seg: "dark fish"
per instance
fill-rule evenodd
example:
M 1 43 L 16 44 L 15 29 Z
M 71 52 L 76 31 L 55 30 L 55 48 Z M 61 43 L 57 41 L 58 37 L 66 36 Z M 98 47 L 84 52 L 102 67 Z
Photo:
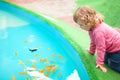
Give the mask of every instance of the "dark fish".
M 29 51 L 34 52 L 38 50 L 38 48 L 29 48 Z

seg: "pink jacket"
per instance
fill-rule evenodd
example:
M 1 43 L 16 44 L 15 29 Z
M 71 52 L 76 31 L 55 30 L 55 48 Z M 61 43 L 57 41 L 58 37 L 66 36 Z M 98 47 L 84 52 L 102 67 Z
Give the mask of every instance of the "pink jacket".
M 91 31 L 89 31 L 90 39 L 90 53 L 93 53 L 94 55 L 95 51 L 96 50 L 97 50 L 96 61 L 97 64 L 104 64 L 104 53 L 107 52 L 111 52 L 109 53 L 115 52 L 120 50 L 120 33 L 118 32 L 114 29 L 108 25 L 103 22 L 102 23 L 98 25 Z

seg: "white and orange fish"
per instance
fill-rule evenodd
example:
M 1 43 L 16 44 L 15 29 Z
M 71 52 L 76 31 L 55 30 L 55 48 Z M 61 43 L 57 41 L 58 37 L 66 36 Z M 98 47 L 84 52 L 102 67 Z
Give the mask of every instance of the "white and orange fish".
M 28 73 L 26 74 L 28 74 L 32 77 L 33 77 L 37 80 L 54 80 L 46 76 L 42 73 L 41 73 L 34 68 L 30 67 L 27 67 L 23 70 L 26 70 L 24 71 Z

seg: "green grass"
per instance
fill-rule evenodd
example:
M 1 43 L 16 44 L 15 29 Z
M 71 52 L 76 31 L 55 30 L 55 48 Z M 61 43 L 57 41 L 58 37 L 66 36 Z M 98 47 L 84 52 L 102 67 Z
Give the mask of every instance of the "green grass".
M 112 26 L 119 27 L 120 27 L 120 0 L 76 0 L 76 4 L 77 2 L 78 6 L 85 5 L 89 5 L 96 9 L 97 11 L 103 14 L 105 18 L 105 22 Z

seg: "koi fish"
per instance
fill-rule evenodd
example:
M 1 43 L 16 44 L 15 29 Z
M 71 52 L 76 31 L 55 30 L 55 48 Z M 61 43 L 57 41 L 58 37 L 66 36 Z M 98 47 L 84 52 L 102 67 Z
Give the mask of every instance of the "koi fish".
M 42 73 L 41 74 L 38 70 L 37 72 L 35 68 L 27 67 L 24 69 L 27 73 L 28 75 L 29 73 L 29 75 L 37 80 L 54 80 L 46 76 Z
M 15 53 L 16 57 L 18 54 L 18 52 L 16 50 Z
M 24 43 L 26 43 L 30 42 L 30 40 L 24 40 Z
M 22 75 L 27 74 L 27 72 L 19 72 L 18 74 Z
M 14 75 L 12 75 L 11 78 L 11 80 L 16 80 Z

